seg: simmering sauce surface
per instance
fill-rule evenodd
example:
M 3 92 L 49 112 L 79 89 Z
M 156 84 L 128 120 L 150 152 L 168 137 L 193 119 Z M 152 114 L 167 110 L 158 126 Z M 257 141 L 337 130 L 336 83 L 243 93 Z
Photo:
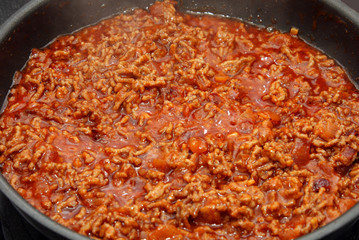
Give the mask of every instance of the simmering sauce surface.
M 2 173 L 19 193 L 40 211 L 62 224 L 82 234 L 98 239 L 292 239 L 313 231 L 335 219 L 354 205 L 359 199 L 359 168 L 357 157 L 359 146 L 359 95 L 341 67 L 332 60 L 293 35 L 256 28 L 237 21 L 209 16 L 196 16 L 178 13 L 171 1 L 155 2 L 147 11 L 139 9 L 128 15 L 120 15 L 66 36 L 61 37 L 44 49 L 34 49 L 25 68 L 15 74 L 15 85 L 11 90 L 7 107 L 0 119 L 0 160 Z

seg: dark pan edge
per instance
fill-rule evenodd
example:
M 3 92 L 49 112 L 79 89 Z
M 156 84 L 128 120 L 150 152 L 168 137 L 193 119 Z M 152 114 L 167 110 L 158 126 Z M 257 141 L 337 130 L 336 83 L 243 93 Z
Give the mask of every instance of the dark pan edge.
M 343 232 L 345 232 L 351 227 L 358 221 L 359 209 L 359 205 L 358 203 L 338 218 L 326 225 L 318 229 L 313 232 L 298 238 L 296 239 L 300 240 L 304 240 L 329 239 L 339 239 L 343 234 Z
M 359 221 L 359 202 L 356 205 L 339 217 L 333 221 L 326 225 L 310 233 L 296 239 L 301 240 L 332 239 L 338 239 L 342 236 L 343 232 L 347 230 L 357 222 Z M 350 22 L 352 24 L 359 29 L 359 13 L 354 10 L 347 5 L 343 2 L 339 0 L 321 0 L 324 4 L 336 10 L 340 15 L 340 17 L 344 17 L 346 21 Z M 315 45 L 314 47 L 318 49 Z M 311 43 L 307 43 L 311 45 Z
M 333 236 L 329 239 L 338 238 L 341 237 L 344 229 L 348 229 L 352 226 L 359 221 L 359 202 L 356 205 L 339 217 L 333 221 L 326 225 L 318 229 L 313 232 L 298 238 L 298 240 L 305 240 L 324 239 L 328 239 L 328 235 Z M 322 2 L 331 7 L 339 12 L 341 16 L 345 18 L 359 29 L 359 13 L 354 10 L 347 5 L 343 2 L 339 0 L 323 0 Z
M 31 205 L 23 198 L 16 192 L 2 175 L 0 175 L 0 189 L 3 194 L 8 198 L 17 210 L 20 210 L 19 213 L 24 216 L 25 219 L 37 229 L 42 231 L 53 239 L 63 239 L 64 236 L 66 239 L 77 240 L 87 240 L 90 239 L 73 231 L 69 229 L 54 221 L 39 211 Z M 52 236 L 54 234 L 50 232 L 54 232 L 59 234 L 63 237 L 61 238 L 57 236 Z M 42 225 L 41 227 L 34 223 L 34 221 Z M 50 231 L 46 230 L 49 229 Z
M 353 9 L 351 8 L 345 3 L 339 0 L 323 0 L 324 3 L 340 12 L 342 16 L 344 16 L 351 22 L 356 26 L 359 28 L 359 13 Z
M 41 5 L 46 3 L 46 2 L 50 0 L 32 0 L 23 6 L 7 19 L 0 27 L 0 42 L 4 41 L 7 36 L 11 33 L 14 27 L 15 26 L 20 23 L 22 19 Z
M 46 231 L 50 237 L 52 234 L 54 238 L 63 239 L 65 238 L 73 240 L 88 240 L 89 238 L 79 234 L 54 221 L 39 211 L 18 194 L 18 193 L 8 182 L 0 173 L 0 190 L 11 202 L 19 211 L 21 215 L 23 215 L 29 223 L 33 225 L 36 229 L 40 228 L 35 222 L 42 225 L 41 230 Z M 50 0 L 32 0 L 26 4 L 17 11 L 4 22 L 0 27 L 0 42 L 6 41 L 6 39 L 11 33 L 16 25 L 20 23 L 24 18 L 35 10 L 40 6 L 44 4 Z M 56 233 L 62 236 L 54 236 L 52 231 Z

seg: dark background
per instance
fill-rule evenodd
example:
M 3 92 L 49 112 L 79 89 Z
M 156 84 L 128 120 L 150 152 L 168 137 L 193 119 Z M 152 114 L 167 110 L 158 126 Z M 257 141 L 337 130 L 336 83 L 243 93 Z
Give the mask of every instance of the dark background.
M 23 5 L 30 1 L 28 0 L 0 0 L 0 25 L 10 16 L 18 9 Z M 359 0 L 342 0 L 342 1 L 354 9 L 358 11 L 359 11 Z M 301 0 L 297 0 L 299 1 Z M 341 0 L 337 0 L 339 1 Z
M 12 206 L 8 200 L 0 193 L 0 240 L 46 240 L 46 238 L 39 233 L 30 226 L 22 218 L 16 211 Z M 0 0 L 0 25 L 4 23 L 13 13 L 30 0 Z M 341 0 L 346 4 L 354 9 L 359 12 L 359 0 Z M 359 240 L 358 233 L 352 230 L 348 232 L 348 236 L 343 236 L 343 240 L 345 239 L 352 240 Z M 353 228 L 358 228 L 359 226 L 357 225 Z

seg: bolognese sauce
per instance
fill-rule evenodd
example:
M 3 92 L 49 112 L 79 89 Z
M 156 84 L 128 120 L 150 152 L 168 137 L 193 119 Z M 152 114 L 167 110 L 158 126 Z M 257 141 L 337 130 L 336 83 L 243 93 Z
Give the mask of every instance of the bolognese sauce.
M 37 209 L 59 223 L 89 237 L 98 239 L 292 239 L 313 231 L 338 217 L 358 202 L 359 167 L 357 157 L 359 142 L 359 95 L 342 68 L 326 55 L 297 38 L 298 29 L 293 28 L 290 34 L 258 28 L 236 20 L 204 15 L 199 16 L 179 13 L 172 1 L 155 2 L 148 10 L 136 9 L 133 13 L 116 16 L 72 34 L 60 37 L 43 49 L 33 49 L 26 66 L 15 75 L 7 106 L 0 117 L 0 152 L 1 172 L 18 192 Z

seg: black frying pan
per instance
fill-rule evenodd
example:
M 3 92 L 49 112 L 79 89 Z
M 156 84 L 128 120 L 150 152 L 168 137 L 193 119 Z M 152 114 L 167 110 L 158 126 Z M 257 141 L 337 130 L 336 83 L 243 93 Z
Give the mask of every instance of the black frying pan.
M 208 12 L 237 18 L 267 27 L 273 27 L 286 32 L 293 26 L 300 29 L 299 36 L 312 45 L 322 50 L 341 64 L 346 70 L 353 82 L 359 85 L 359 15 L 338 0 L 179 0 L 179 7 L 181 11 Z M 21 69 L 26 61 L 32 48 L 41 48 L 59 35 L 69 33 L 87 25 L 95 23 L 101 19 L 117 13 L 120 13 L 135 7 L 143 8 L 151 4 L 154 0 L 33 0 L 23 7 L 0 28 L 0 106 L 4 101 L 12 82 L 12 78 L 15 71 Z M 52 239 L 69 239 L 73 240 L 88 239 L 58 224 L 39 212 L 25 201 L 7 182 L 0 174 L 0 189 L 5 194 L 24 217 L 40 231 Z M 312 233 L 300 238 L 301 240 L 318 239 L 337 239 L 345 233 L 359 218 L 359 203 L 341 217 L 324 227 Z

